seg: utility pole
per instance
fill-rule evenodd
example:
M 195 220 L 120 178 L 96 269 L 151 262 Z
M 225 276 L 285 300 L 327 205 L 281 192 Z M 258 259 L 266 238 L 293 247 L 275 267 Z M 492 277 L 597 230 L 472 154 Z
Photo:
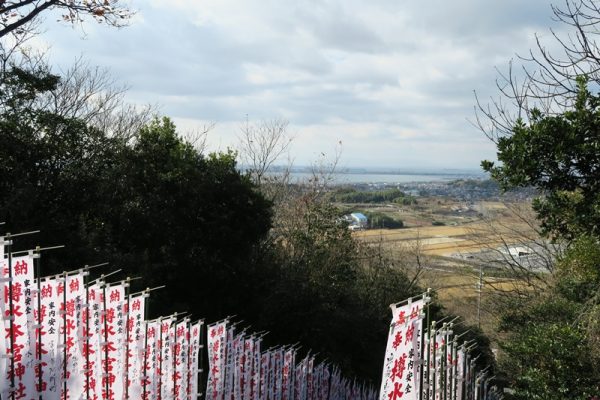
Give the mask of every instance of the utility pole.
M 481 328 L 481 306 L 482 298 L 483 280 L 483 276 L 484 274 L 483 269 L 483 265 L 480 264 L 479 279 L 477 287 L 478 297 L 477 310 L 477 314 L 478 328 Z

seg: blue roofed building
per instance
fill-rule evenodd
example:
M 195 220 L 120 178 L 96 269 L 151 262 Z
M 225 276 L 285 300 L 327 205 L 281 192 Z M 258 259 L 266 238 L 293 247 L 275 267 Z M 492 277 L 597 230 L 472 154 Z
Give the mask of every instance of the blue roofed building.
M 363 229 L 367 228 L 368 224 L 368 218 L 363 214 L 358 212 L 356 213 L 352 213 L 350 214 L 351 220 L 350 227 L 354 226 L 355 228 L 353 229 Z

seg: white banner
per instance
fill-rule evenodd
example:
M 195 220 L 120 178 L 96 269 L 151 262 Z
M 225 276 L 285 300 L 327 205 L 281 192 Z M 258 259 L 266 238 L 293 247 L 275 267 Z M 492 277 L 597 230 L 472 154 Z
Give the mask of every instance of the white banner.
M 275 376 L 275 383 L 274 387 L 275 393 L 275 400 L 282 400 L 283 384 L 283 362 L 284 352 L 283 348 L 279 348 L 274 352 L 275 354 L 274 372 Z
M 30 334 L 34 320 L 31 291 L 34 283 L 33 260 L 30 255 L 12 258 L 10 272 L 7 258 L 2 261 L 2 292 L 0 304 L 4 318 L 2 338 L 6 340 L 2 347 L 6 347 L 5 354 L 13 353 L 14 368 L 11 368 L 11 362 L 9 358 L 2 358 L 1 362 L 5 363 L 4 373 L 0 380 L 1 386 L 0 393 L 3 398 L 9 398 L 11 382 L 14 378 L 15 387 L 14 391 L 15 397 L 30 398 L 37 396 L 35 374 L 35 345 L 30 347 Z M 12 274 L 12 283 L 8 280 Z
M 104 319 L 104 291 L 99 283 L 91 284 L 87 291 L 88 305 L 87 309 L 90 311 L 89 320 L 89 328 L 87 332 L 87 342 L 86 346 L 90 346 L 87 350 L 88 354 L 84 350 L 83 355 L 89 360 L 87 368 L 84 368 L 84 375 L 86 378 L 86 385 L 89 380 L 89 386 L 90 398 L 95 398 L 102 399 L 102 394 L 104 389 L 102 385 L 102 377 L 104 369 L 103 360 L 104 327 L 103 323 Z M 83 336 L 85 341 L 85 333 Z
M 201 334 L 203 327 L 203 321 L 199 321 L 191 326 L 190 339 L 190 347 L 188 373 L 188 398 L 191 400 L 197 399 L 198 395 L 199 361 L 199 357 L 201 349 Z
M 295 358 L 293 349 L 289 349 L 285 351 L 284 355 L 282 371 L 282 400 L 289 400 L 293 396 L 292 392 L 293 388 L 292 383 L 293 385 L 294 364 Z
M 175 318 L 172 317 L 162 321 L 162 326 L 161 330 L 162 338 L 162 345 L 161 352 L 162 354 L 160 384 L 159 385 L 161 393 L 161 399 L 166 400 L 171 400 L 173 396 L 173 392 L 174 386 L 173 387 L 174 366 L 173 351 L 175 336 Z
M 143 379 L 144 373 L 143 368 L 144 358 L 145 326 L 144 322 L 145 300 L 147 295 L 141 294 L 134 296 L 129 296 L 129 301 L 125 310 L 127 317 L 126 331 L 127 341 L 127 349 L 125 363 L 127 374 L 127 394 L 126 398 L 135 399 L 141 399 L 143 392 Z
M 271 353 L 267 350 L 261 354 L 261 366 L 260 381 L 259 396 L 259 400 L 267 400 L 268 386 L 270 374 L 270 365 Z
M 254 350 L 252 364 L 251 390 L 250 400 L 259 400 L 260 387 L 261 367 L 261 340 L 259 337 L 254 343 Z
M 380 400 L 394 400 L 401 399 L 416 400 L 418 396 L 418 390 L 417 371 L 415 363 L 417 359 L 414 338 L 416 329 L 418 334 L 421 311 L 424 304 L 423 300 L 419 300 L 400 307 L 392 306 L 392 312 L 393 316 L 385 355 L 383 373 L 380 395 Z
M 465 356 L 464 347 L 460 347 L 457 352 L 456 363 L 457 363 L 455 384 L 456 390 L 456 399 L 462 400 L 464 383 L 465 379 L 465 370 L 464 366 L 465 360 Z
M 60 308 L 59 287 L 62 293 L 62 283 L 53 278 L 45 278 L 40 284 L 40 297 L 41 337 L 41 366 L 40 370 L 42 377 L 41 394 L 44 399 L 55 400 L 60 399 L 62 368 L 61 364 L 62 356 L 62 349 L 59 349 L 60 337 Z
M 225 400 L 235 400 L 234 393 L 235 380 L 234 373 L 235 369 L 236 355 L 234 350 L 235 334 L 235 328 L 233 327 L 227 329 L 226 338 L 226 342 L 224 350 L 224 361 L 223 361 L 225 370 L 222 373 L 222 379 L 223 395 Z
M 244 379 L 244 334 L 243 332 L 235 336 L 233 343 L 233 355 L 234 353 L 233 361 L 234 359 L 233 370 L 234 374 L 233 375 L 234 383 L 233 392 L 235 400 L 241 400 L 243 391 Z
M 188 361 L 187 350 L 189 339 L 189 320 L 185 319 L 178 323 L 175 328 L 175 337 L 173 354 L 174 360 L 174 371 L 173 382 L 174 387 L 173 391 L 175 400 L 184 400 L 186 395 L 187 381 L 187 369 Z
M 62 398 L 79 398 L 83 396 L 84 392 L 84 377 L 83 372 L 85 368 L 85 360 L 83 356 L 80 335 L 84 327 L 80 325 L 81 321 L 80 313 L 82 304 L 84 305 L 85 293 L 83 273 L 78 273 L 74 275 L 68 275 L 59 287 L 60 295 L 59 293 L 60 310 L 63 315 L 61 319 L 60 332 L 60 346 L 66 359 L 62 359 L 64 371 L 66 374 L 63 378 L 63 383 L 67 383 L 63 388 Z
M 243 393 L 241 398 L 245 400 L 251 400 L 251 385 L 253 360 L 254 346 L 254 337 L 249 337 L 244 339 L 244 343 L 243 354 L 241 361 L 243 365 L 243 372 L 241 386 Z
M 146 344 L 144 356 L 145 357 L 144 366 L 144 373 L 142 385 L 142 394 L 141 399 L 146 400 L 155 399 L 159 397 L 157 394 L 157 386 L 158 378 L 157 374 L 158 366 L 158 361 L 160 354 L 159 340 L 160 334 L 161 324 L 159 320 L 152 321 L 146 322 Z
M 209 371 L 207 383 L 206 398 L 208 400 L 223 400 L 225 364 L 225 351 L 227 331 L 226 322 L 222 322 L 208 327 L 207 339 L 208 343 Z
M 124 316 L 123 304 L 125 296 L 125 288 L 123 284 L 111 286 L 103 288 L 104 294 L 103 301 L 106 305 L 105 311 L 102 323 L 103 346 L 101 351 L 103 372 L 102 381 L 102 387 L 103 397 L 118 399 L 122 398 L 124 393 L 123 360 L 125 344 L 125 326 L 126 322 Z

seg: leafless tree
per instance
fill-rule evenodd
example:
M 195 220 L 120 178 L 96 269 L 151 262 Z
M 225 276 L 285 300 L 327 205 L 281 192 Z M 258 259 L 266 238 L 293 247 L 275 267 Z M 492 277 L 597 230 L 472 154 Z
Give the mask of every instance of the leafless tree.
M 127 103 L 124 98 L 128 88 L 118 83 L 106 68 L 92 67 L 80 57 L 70 68 L 59 73 L 60 80 L 56 88 L 39 98 L 37 106 L 48 111 L 66 118 L 76 118 L 111 135 L 131 139 L 158 111 L 156 106 L 150 105 L 138 106 Z
M 552 278 L 556 262 L 560 258 L 565 247 L 561 242 L 549 240 L 543 236 L 534 212 L 528 203 L 511 203 L 507 202 L 501 216 L 483 214 L 481 221 L 466 238 L 471 241 L 481 250 L 477 253 L 471 253 L 464 263 L 473 267 L 474 271 L 481 269 L 484 273 L 482 284 L 487 292 L 495 298 L 513 299 L 516 297 L 525 298 L 538 295 L 546 291 Z
M 209 122 L 204 124 L 200 127 L 189 131 L 184 134 L 187 141 L 197 150 L 202 154 L 206 153 L 208 133 L 216 126 L 216 122 Z
M 316 160 L 311 164 L 310 171 L 311 176 L 305 184 L 306 186 L 310 187 L 309 194 L 315 200 L 322 197 L 328 190 L 328 189 L 335 180 L 335 176 L 338 171 L 338 167 L 342 154 L 342 141 L 338 141 L 331 154 L 321 152 Z
M 35 24 L 43 12 L 55 9 L 61 11 L 61 19 L 70 23 L 81 23 L 87 16 L 99 22 L 118 27 L 125 25 L 134 12 L 121 0 L 0 0 L 0 38 L 13 33 L 19 35 L 25 32 L 35 32 Z
M 550 29 L 551 39 L 550 45 L 544 41 L 540 35 L 536 35 L 536 46 L 526 55 L 519 56 L 516 64 L 514 60 L 510 62 L 506 72 L 498 70 L 498 76 L 496 83 L 499 94 L 496 98 L 482 99 L 476 94 L 475 119 L 474 124 L 485 133 L 495 143 L 501 136 L 510 135 L 517 119 L 527 122 L 534 108 L 548 114 L 560 113 L 573 104 L 577 88 L 576 77 L 584 75 L 594 84 L 600 85 L 600 48 L 597 42 L 600 32 L 600 4 L 594 0 L 564 0 L 563 6 L 551 6 L 556 21 L 570 30 L 566 34 Z M 549 48 L 559 48 L 553 51 Z
M 258 186 L 262 184 L 271 167 L 287 153 L 293 138 L 288 131 L 289 121 L 282 119 L 274 119 L 270 120 L 264 120 L 255 124 L 251 124 L 247 121 L 241 128 L 241 133 L 239 136 L 239 153 L 241 161 L 247 169 L 247 171 Z
M 0 89 L 10 91 L 11 85 L 5 85 L 7 79 L 11 79 L 12 72 L 19 70 L 30 73 L 34 76 L 56 76 L 56 87 L 37 96 L 32 96 L 25 108 L 44 110 L 65 118 L 76 118 L 112 136 L 118 136 L 130 141 L 143 126 L 158 114 L 158 107 L 154 105 L 136 105 L 127 103 L 125 97 L 128 87 L 117 82 L 108 69 L 91 66 L 81 58 L 77 59 L 72 66 L 65 70 L 56 72 L 48 65 L 46 53 L 39 51 L 34 51 L 26 46 L 27 36 L 22 36 L 20 41 L 10 43 L 6 40 L 0 39 L 4 52 L 0 52 Z M 11 95 L 5 92 L 0 101 L 0 111 L 9 106 L 4 102 L 11 99 Z

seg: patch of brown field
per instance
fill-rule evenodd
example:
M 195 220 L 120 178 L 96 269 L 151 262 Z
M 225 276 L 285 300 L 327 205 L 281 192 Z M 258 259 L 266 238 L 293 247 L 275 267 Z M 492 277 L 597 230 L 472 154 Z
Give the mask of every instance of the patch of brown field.
M 398 244 L 404 246 L 419 247 L 424 254 L 447 256 L 459 253 L 474 253 L 486 249 L 495 248 L 505 244 L 520 243 L 527 234 L 532 230 L 520 221 L 504 219 L 502 225 L 494 225 L 493 232 L 488 223 L 478 222 L 470 223 L 458 226 L 431 226 L 416 228 L 392 229 L 376 229 L 353 232 L 354 238 L 367 243 L 379 243 L 392 248 Z
M 478 287 L 479 277 L 475 271 L 457 270 L 448 269 L 448 271 L 434 270 L 425 271 L 420 279 L 420 286 L 429 287 L 435 291 L 438 299 L 448 312 L 454 315 L 458 315 L 465 324 L 478 326 L 478 302 L 479 298 Z M 504 278 L 496 278 L 486 277 L 483 284 L 481 307 L 481 327 L 489 336 L 496 336 L 497 314 L 489 303 L 496 290 L 511 291 L 517 289 L 522 290 L 526 287 L 525 283 Z

